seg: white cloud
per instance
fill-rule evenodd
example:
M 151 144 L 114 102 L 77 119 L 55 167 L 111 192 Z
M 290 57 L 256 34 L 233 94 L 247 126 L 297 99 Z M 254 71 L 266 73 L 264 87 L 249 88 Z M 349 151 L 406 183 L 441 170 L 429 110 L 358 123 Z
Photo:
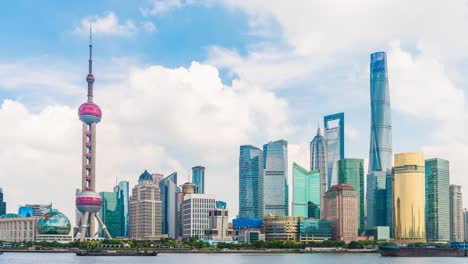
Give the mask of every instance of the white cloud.
M 122 36 L 127 37 L 137 32 L 137 28 L 132 20 L 127 20 L 122 23 L 114 12 L 107 12 L 105 15 L 101 16 L 86 17 L 81 20 L 80 25 L 76 27 L 74 31 L 82 35 L 89 35 L 90 24 L 92 24 L 92 28 L 93 34 L 102 35 L 118 36 Z
M 129 81 L 122 83 L 107 82 L 95 85 L 95 101 L 103 110 L 103 118 L 97 129 L 98 191 L 110 191 L 118 175 L 120 180 L 130 179 L 132 186 L 142 170 L 169 173 L 176 170 L 181 174 L 182 182 L 191 166 L 200 165 L 207 166 L 207 190 L 218 195 L 219 199 L 228 201 L 232 210 L 236 213 L 237 193 L 232 187 L 237 185 L 237 162 L 239 145 L 251 142 L 255 144 L 258 136 L 264 142 L 288 133 L 288 104 L 270 92 L 240 80 L 234 81 L 231 87 L 222 84 L 217 69 L 211 66 L 193 62 L 189 68 L 170 69 L 159 66 L 142 67 L 134 66 L 120 73 Z M 77 104 L 72 107 L 63 105 L 47 106 L 35 113 L 19 101 L 5 100 L 0 109 L 0 122 L 8 123 L 8 129 L 0 130 L 0 137 L 6 141 L 0 151 L 0 177 L 9 205 L 8 211 L 14 211 L 16 205 L 29 202 L 51 202 L 73 219 L 74 213 L 74 191 L 80 184 L 81 126 L 76 113 Z M 85 89 L 83 84 L 82 97 L 85 101 Z
M 142 28 L 147 32 L 155 32 L 157 29 L 154 23 L 153 23 L 149 21 L 146 21 L 142 23 Z
M 180 8 L 188 1 L 178 0 L 151 0 L 149 1 L 150 7 L 148 8 L 141 8 L 141 13 L 145 16 L 154 16 L 159 15 L 163 13 L 165 13 L 173 9 Z

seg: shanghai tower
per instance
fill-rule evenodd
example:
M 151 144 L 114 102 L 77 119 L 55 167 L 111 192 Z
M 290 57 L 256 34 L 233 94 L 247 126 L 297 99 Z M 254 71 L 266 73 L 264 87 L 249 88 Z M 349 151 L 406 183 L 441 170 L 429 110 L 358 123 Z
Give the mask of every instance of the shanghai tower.
M 389 89 L 386 52 L 377 52 L 372 54 L 371 53 L 370 74 L 370 88 L 371 110 L 371 132 L 370 143 L 369 166 L 369 172 L 378 171 L 382 171 L 384 172 L 392 168 L 392 132 L 391 121 L 390 102 Z

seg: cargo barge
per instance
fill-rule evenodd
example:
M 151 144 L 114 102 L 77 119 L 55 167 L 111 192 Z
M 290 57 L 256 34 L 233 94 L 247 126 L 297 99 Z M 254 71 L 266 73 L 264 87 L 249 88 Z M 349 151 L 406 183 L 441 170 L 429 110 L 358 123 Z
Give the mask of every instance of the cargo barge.
M 452 242 L 448 248 L 424 247 L 405 247 L 386 245 L 388 246 L 380 246 L 379 249 L 381 256 L 388 257 L 468 257 L 468 243 L 462 242 Z
M 89 250 L 87 251 L 82 251 L 76 252 L 77 257 L 78 256 L 157 256 L 159 252 L 151 250 L 138 251 L 118 250 Z

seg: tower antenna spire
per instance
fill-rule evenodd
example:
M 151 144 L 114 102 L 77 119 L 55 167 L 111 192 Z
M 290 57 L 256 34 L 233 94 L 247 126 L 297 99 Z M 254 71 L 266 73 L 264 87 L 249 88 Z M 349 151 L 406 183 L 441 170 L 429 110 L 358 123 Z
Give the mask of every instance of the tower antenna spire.
M 89 42 L 89 71 L 86 80 L 88 84 L 88 102 L 92 102 L 93 100 L 93 84 L 95 79 L 94 78 L 92 71 L 92 23 L 90 23 Z

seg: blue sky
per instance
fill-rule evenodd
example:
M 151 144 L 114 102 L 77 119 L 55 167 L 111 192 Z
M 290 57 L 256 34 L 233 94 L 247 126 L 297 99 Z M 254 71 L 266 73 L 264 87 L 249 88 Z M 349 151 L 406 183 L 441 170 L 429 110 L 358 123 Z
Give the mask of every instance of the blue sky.
M 308 145 L 324 115 L 344 111 L 346 121 L 346 157 L 367 159 L 369 143 L 369 79 L 368 66 L 370 53 L 383 50 L 388 54 L 392 112 L 394 152 L 424 151 L 427 157 L 439 157 L 451 160 L 452 183 L 468 186 L 466 159 L 468 155 L 466 100 L 468 41 L 468 3 L 463 0 L 455 0 L 442 5 L 436 1 L 364 1 L 354 2 L 297 0 L 289 4 L 278 1 L 186 0 L 88 1 L 10 1 L 3 3 L 0 27 L 2 48 L 0 52 L 0 75 L 4 81 L 0 85 L 0 121 L 11 125 L 0 134 L 7 142 L 0 152 L 0 185 L 5 189 L 11 212 L 19 204 L 31 202 L 52 202 L 69 215 L 73 215 L 73 192 L 80 182 L 80 125 L 75 112 L 85 97 L 87 62 L 87 25 L 93 23 L 96 101 L 103 108 L 104 118 L 98 129 L 98 189 L 111 190 L 115 180 L 130 180 L 132 185 L 144 169 L 167 174 L 177 170 L 182 181 L 186 179 L 192 166 L 203 165 L 207 167 L 207 190 L 232 205 L 233 215 L 237 212 L 237 160 L 239 144 L 262 145 L 268 141 L 283 138 L 289 141 L 289 162 L 308 164 Z M 43 192 L 50 188 L 50 181 L 63 186 L 55 193 Z

